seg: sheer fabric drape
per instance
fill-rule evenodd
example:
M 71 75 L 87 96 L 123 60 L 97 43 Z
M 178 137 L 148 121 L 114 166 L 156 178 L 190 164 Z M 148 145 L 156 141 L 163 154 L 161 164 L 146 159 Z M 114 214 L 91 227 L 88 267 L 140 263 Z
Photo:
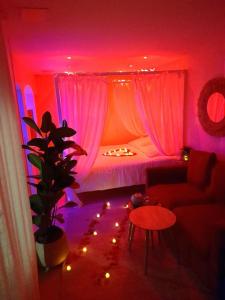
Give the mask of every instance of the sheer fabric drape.
M 0 149 L 0 245 L 0 299 L 9 300 L 35 300 L 39 299 L 36 259 L 36 255 L 33 236 L 30 206 L 27 191 L 27 187 L 22 155 L 18 116 L 16 112 L 16 101 L 14 101 L 6 53 L 0 27 L 0 59 L 2 76 L 0 82 L 0 134 L 1 138 Z
M 61 108 L 62 118 L 67 120 L 69 126 L 73 127 L 78 132 L 74 137 L 76 142 L 82 146 L 87 151 L 88 155 L 77 157 L 78 163 L 76 167 L 77 179 L 81 182 L 88 174 L 96 158 L 100 143 L 104 127 L 107 110 L 108 101 L 107 88 L 107 83 L 105 78 L 101 76 L 86 76 L 73 75 L 69 76 L 58 76 L 57 82 Z
M 137 110 L 135 99 L 133 81 L 129 80 L 126 80 L 126 82 L 122 82 L 118 81 L 113 83 L 113 99 L 116 104 L 115 107 L 118 115 L 127 131 L 134 135 L 139 136 L 145 136 L 146 134 L 143 124 L 141 121 L 140 116 Z
M 173 155 L 178 154 L 183 145 L 183 114 L 184 92 L 184 72 L 165 72 L 163 73 L 145 75 L 147 74 L 133 77 L 135 89 L 135 97 L 138 110 L 145 129 L 153 142 L 161 153 L 167 155 Z
M 133 135 L 142 136 L 147 134 L 162 154 L 167 155 L 174 155 L 178 154 L 183 145 L 183 118 L 184 76 L 183 72 L 166 72 L 155 74 L 131 76 L 128 84 L 115 84 L 113 91 L 113 97 L 120 97 L 122 101 L 118 101 L 117 112 L 126 127 Z M 74 75 L 66 76 L 62 75 L 57 77 L 57 88 L 60 104 L 62 119 L 67 119 L 69 126 L 76 129 L 75 141 L 81 145 L 88 153 L 87 157 L 84 156 L 78 157 L 78 163 L 76 168 L 78 181 L 82 184 L 82 180 L 88 175 L 95 161 L 103 132 L 108 104 L 108 91 L 106 78 L 101 76 Z

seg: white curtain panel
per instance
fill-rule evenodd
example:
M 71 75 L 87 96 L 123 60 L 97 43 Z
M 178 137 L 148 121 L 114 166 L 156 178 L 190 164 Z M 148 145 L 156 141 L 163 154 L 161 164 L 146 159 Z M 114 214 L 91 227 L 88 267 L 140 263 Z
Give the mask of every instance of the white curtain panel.
M 62 75 L 57 78 L 57 86 L 60 103 L 62 118 L 67 120 L 68 126 L 73 128 L 78 132 L 74 137 L 74 141 L 87 151 L 87 156 L 75 157 L 78 161 L 76 168 L 78 182 L 82 185 L 82 180 L 88 175 L 95 161 L 98 152 L 103 131 L 108 107 L 108 89 L 105 77 L 99 76 L 92 76 L 72 75 L 66 76 Z
M 178 155 L 183 145 L 183 128 L 184 82 L 184 71 L 173 72 L 164 72 L 147 75 L 147 74 L 133 77 L 135 88 L 135 97 L 138 110 L 145 129 L 153 143 L 154 143 L 160 152 L 165 155 Z
M 27 191 L 26 176 L 25 176 L 20 137 L 18 116 L 16 110 L 16 103 L 13 96 L 11 83 L 7 61 L 7 56 L 0 27 L 0 59 L 1 69 L 0 92 L 0 134 L 1 138 L 0 149 L 0 241 L 0 299 L 9 300 L 35 300 L 39 299 L 36 259 L 36 255 L 32 227 L 31 215 Z
M 145 136 L 146 134 L 143 124 L 140 118 L 140 114 L 138 113 L 135 101 L 134 93 L 134 89 L 133 82 L 130 80 L 125 82 L 114 82 L 113 85 L 113 100 L 115 104 L 115 108 L 117 113 L 128 132 L 135 136 Z

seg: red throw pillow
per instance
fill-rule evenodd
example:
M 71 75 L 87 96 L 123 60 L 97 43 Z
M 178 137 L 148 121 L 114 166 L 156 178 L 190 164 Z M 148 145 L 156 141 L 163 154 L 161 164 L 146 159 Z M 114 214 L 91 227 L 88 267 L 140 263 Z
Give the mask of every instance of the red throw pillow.
M 191 150 L 190 155 L 187 174 L 187 181 L 201 188 L 208 184 L 210 176 L 211 169 L 214 161 L 215 161 L 215 155 L 216 154 L 203 151 Z
M 223 161 L 218 161 L 213 169 L 210 187 L 209 188 L 209 193 L 212 198 L 213 201 L 218 202 L 225 204 L 225 162 Z

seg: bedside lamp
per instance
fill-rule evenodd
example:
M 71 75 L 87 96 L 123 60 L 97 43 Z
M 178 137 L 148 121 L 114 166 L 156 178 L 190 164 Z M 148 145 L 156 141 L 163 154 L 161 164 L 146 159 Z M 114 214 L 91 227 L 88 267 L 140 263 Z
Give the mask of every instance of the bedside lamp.
M 181 156 L 182 156 L 182 160 L 186 162 L 189 161 L 190 152 L 191 148 L 186 146 L 185 145 L 182 149 Z

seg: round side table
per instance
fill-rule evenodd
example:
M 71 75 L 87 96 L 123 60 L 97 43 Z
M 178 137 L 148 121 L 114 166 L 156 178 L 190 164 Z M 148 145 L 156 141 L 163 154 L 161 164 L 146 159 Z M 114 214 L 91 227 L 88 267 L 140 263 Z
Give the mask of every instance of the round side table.
M 152 238 L 152 232 L 155 231 L 159 232 L 163 230 L 168 228 L 174 225 L 176 221 L 176 217 L 174 213 L 168 209 L 160 206 L 142 206 L 131 211 L 129 218 L 130 222 L 129 233 L 129 249 L 130 251 L 134 235 L 135 227 L 138 227 L 145 230 L 145 241 L 146 239 L 145 248 L 145 274 L 147 274 L 149 245 L 149 234 Z

